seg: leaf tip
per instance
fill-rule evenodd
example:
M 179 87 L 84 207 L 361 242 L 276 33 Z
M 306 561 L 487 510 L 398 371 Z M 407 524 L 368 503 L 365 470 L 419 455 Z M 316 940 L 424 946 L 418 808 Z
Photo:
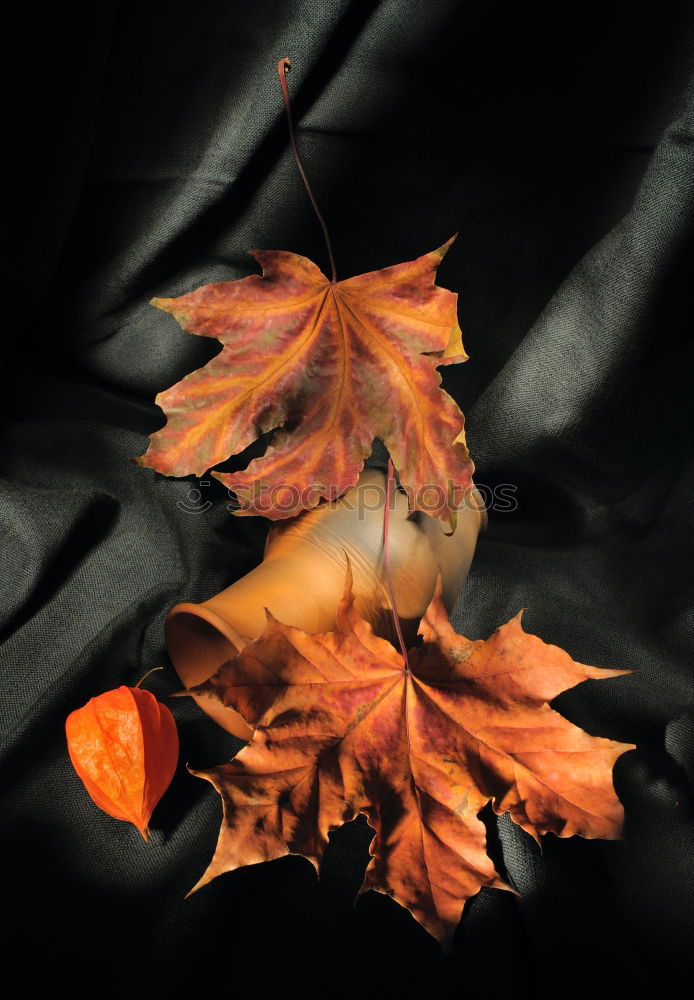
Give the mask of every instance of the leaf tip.
M 458 233 L 456 231 L 446 242 L 441 244 L 441 246 L 432 251 L 432 256 L 439 259 L 436 265 L 437 268 L 439 263 L 445 257 L 452 245 L 458 237 Z
M 184 900 L 188 899 L 212 880 L 210 876 L 209 877 L 206 872 L 193 886 L 184 896 Z
M 199 769 L 191 767 L 187 761 L 185 767 L 189 774 L 193 776 L 207 781 L 215 787 L 216 787 L 212 770 Z
M 345 578 L 342 595 L 337 612 L 337 621 L 340 621 L 353 605 L 354 596 L 353 591 L 353 572 L 350 558 L 347 551 L 343 546 L 342 550 L 345 556 L 346 563 Z
M 264 272 L 265 266 L 264 257 L 268 252 L 257 248 L 252 248 L 247 251 L 248 255 L 254 259 L 260 266 Z
M 519 899 L 523 898 L 522 894 L 509 883 L 497 875 L 487 884 L 491 888 L 498 889 L 502 891 L 506 891 L 511 893 Z
M 351 596 L 353 584 L 353 574 L 350 557 L 346 549 L 343 549 L 345 555 L 346 561 L 345 582 L 343 590 L 343 600 L 348 600 Z
M 458 234 L 457 230 L 446 242 L 435 250 L 434 253 L 436 255 L 441 259 L 444 257 L 450 247 L 457 238 L 459 234 Z
M 265 612 L 266 620 L 266 625 L 275 625 L 282 624 L 272 613 L 268 607 L 264 605 L 263 610 Z
M 171 311 L 171 304 L 173 300 L 168 298 L 154 297 L 149 300 L 149 304 L 157 308 L 161 309 L 165 311 Z

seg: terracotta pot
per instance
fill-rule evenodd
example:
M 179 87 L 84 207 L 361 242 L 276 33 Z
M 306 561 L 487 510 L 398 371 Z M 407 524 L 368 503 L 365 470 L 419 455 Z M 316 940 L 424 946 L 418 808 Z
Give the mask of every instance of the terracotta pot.
M 263 561 L 254 570 L 202 604 L 183 603 L 172 608 L 166 620 L 166 643 L 175 668 L 186 688 L 204 681 L 245 645 L 260 635 L 266 622 L 265 607 L 279 620 L 313 634 L 334 629 L 336 610 L 343 591 L 348 553 L 352 569 L 356 608 L 378 634 L 397 644 L 385 575 L 383 552 L 383 519 L 385 503 L 385 474 L 376 468 L 363 471 L 356 486 L 337 501 L 325 503 L 292 519 L 274 522 L 267 537 Z M 455 533 L 446 537 L 443 522 L 422 513 L 408 514 L 407 496 L 398 489 L 393 496 L 389 534 L 389 550 L 396 604 L 406 644 L 414 642 L 419 622 L 433 595 L 439 566 L 441 570 L 444 602 L 450 612 L 468 572 L 484 513 L 480 494 L 472 490 L 459 514 Z M 196 696 L 197 703 L 227 730 L 247 740 L 253 732 L 236 712 L 211 699 Z

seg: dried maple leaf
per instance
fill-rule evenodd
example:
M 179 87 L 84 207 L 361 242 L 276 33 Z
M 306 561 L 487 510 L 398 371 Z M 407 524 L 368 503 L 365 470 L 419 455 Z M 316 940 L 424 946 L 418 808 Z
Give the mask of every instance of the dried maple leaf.
M 624 814 L 612 784 L 612 765 L 631 745 L 588 735 L 549 707 L 550 698 L 586 679 L 618 676 L 631 671 L 601 669 L 574 662 L 566 652 L 522 631 L 519 614 L 485 641 L 470 641 L 452 630 L 438 589 L 419 627 L 424 641 L 408 653 L 409 666 L 391 644 L 378 637 L 354 609 L 349 568 L 334 632 L 311 635 L 277 621 L 269 612 L 265 632 L 194 691 L 217 697 L 240 713 L 255 730 L 252 741 L 229 763 L 195 774 L 210 781 L 222 796 L 224 815 L 215 856 L 196 889 L 226 871 L 293 853 L 307 857 L 317 869 L 331 830 L 363 812 L 376 832 L 361 893 L 370 888 L 390 894 L 446 947 L 468 899 L 484 885 L 506 888 L 486 853 L 485 829 L 477 814 L 490 799 L 496 814 L 506 813 L 537 840 L 543 833 L 619 839 Z
M 83 707 L 72 712 L 66 720 L 66 733 L 70 759 L 87 792 L 98 807 L 114 818 L 131 822 L 137 827 L 144 839 L 148 840 L 148 824 L 154 809 L 171 782 L 177 765 L 179 746 L 177 730 L 172 713 L 148 691 L 137 687 L 122 686 L 93 698 Z
M 455 236 L 440 248 L 415 260 L 333 283 L 309 259 L 286 251 L 252 251 L 264 272 L 234 281 L 209 284 L 174 299 L 152 298 L 152 304 L 172 314 L 186 332 L 220 339 L 224 349 L 208 363 L 156 397 L 167 417 L 167 425 L 151 436 L 149 449 L 137 462 L 170 476 L 198 475 L 244 449 L 265 432 L 277 430 L 267 451 L 241 472 L 213 474 L 238 495 L 240 515 L 260 514 L 271 519 L 287 518 L 316 505 L 323 496 L 334 500 L 355 484 L 376 436 L 386 444 L 414 509 L 421 509 L 455 526 L 455 509 L 462 503 L 474 469 L 465 444 L 464 417 L 456 403 L 442 389 L 437 366 L 467 360 L 457 319 L 457 295 L 434 284 L 436 269 Z

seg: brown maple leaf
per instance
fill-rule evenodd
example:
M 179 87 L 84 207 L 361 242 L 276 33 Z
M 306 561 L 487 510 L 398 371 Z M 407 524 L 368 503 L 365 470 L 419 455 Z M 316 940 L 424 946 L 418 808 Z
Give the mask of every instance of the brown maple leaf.
M 543 833 L 619 839 L 624 814 L 612 784 L 612 765 L 631 745 L 589 735 L 550 708 L 547 701 L 585 679 L 620 676 L 629 670 L 606 670 L 574 662 L 566 652 L 522 631 L 520 613 L 485 641 L 471 641 L 453 631 L 442 601 L 440 584 L 419 628 L 424 641 L 408 653 L 409 666 L 390 643 L 376 636 L 353 606 L 350 566 L 334 632 L 311 635 L 277 621 L 268 610 L 265 632 L 220 669 L 214 677 L 192 691 L 216 697 L 240 713 L 255 730 L 253 738 L 229 764 L 193 773 L 210 781 L 223 798 L 223 822 L 214 858 L 195 890 L 226 871 L 293 853 L 305 856 L 317 868 L 332 830 L 363 812 L 376 832 L 361 892 L 372 889 L 391 895 L 446 947 L 460 919 L 463 906 L 483 885 L 506 888 L 486 853 L 485 829 L 477 814 L 490 799 L 496 814 L 506 813 L 537 840 Z
M 457 319 L 457 294 L 434 285 L 436 269 L 455 236 L 440 248 L 415 260 L 333 283 L 309 259 L 286 251 L 252 251 L 264 272 L 234 281 L 209 284 L 174 299 L 152 298 L 152 304 L 172 314 L 186 332 L 220 339 L 224 349 L 208 363 L 156 397 L 167 417 L 167 425 L 152 435 L 148 450 L 137 462 L 171 476 L 200 475 L 245 448 L 265 432 L 276 431 L 266 453 L 239 473 L 212 473 L 236 493 L 240 507 L 233 513 L 281 519 L 316 505 L 321 498 L 335 499 L 355 484 L 375 437 L 385 442 L 413 508 L 425 511 L 455 526 L 455 509 L 462 503 L 474 469 L 465 442 L 463 413 L 441 386 L 438 366 L 467 360 Z

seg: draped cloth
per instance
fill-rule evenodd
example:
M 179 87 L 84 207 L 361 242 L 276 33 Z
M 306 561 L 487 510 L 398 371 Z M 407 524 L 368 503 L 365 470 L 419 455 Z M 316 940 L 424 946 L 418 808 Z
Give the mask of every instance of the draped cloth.
M 291 985 L 307 996 L 402 996 L 476 990 L 480 996 L 530 996 L 571 986 L 597 997 L 639 993 L 650 975 L 666 983 L 686 961 L 694 927 L 694 693 L 692 654 L 692 277 L 694 221 L 694 93 L 687 79 L 694 47 L 690 4 L 662 3 L 638 24 L 626 7 L 564 9 L 550 22 L 523 6 L 502 12 L 494 4 L 258 0 L 200 5 L 128 2 L 16 11 L 6 44 L 27 47 L 12 83 L 5 198 L 9 219 L 0 484 L 1 831 L 6 954 L 28 947 L 33 957 L 20 967 L 27 986 L 84 979 L 107 996 L 129 989 L 253 988 L 260 997 Z M 439 283 L 459 292 L 459 315 L 470 362 L 442 369 L 443 384 L 466 413 L 468 438 L 490 519 L 451 621 L 467 637 L 484 638 L 524 606 L 524 627 L 585 663 L 635 671 L 618 679 L 586 682 L 555 700 L 554 707 L 590 733 L 638 745 L 618 760 L 613 778 L 627 815 L 622 843 L 544 837 L 542 850 L 510 822 L 487 815 L 491 857 L 521 895 L 485 889 L 468 903 L 449 957 L 392 899 L 371 892 L 352 902 L 368 859 L 369 827 L 359 820 L 334 834 L 318 881 L 307 860 L 295 856 L 233 872 L 184 900 L 211 857 L 222 811 L 214 789 L 185 771 L 227 761 L 240 746 L 186 699 L 172 701 L 182 745 L 180 770 L 153 818 L 151 842 L 95 809 L 70 765 L 63 733 L 66 715 L 91 697 L 163 665 L 147 684 L 162 699 L 180 686 L 163 649 L 167 609 L 181 601 L 204 601 L 260 561 L 268 522 L 228 514 L 224 489 L 213 479 L 170 479 L 132 464 L 163 420 L 154 395 L 212 357 L 215 345 L 187 334 L 148 301 L 255 272 L 248 249 L 292 249 L 327 267 L 321 235 L 290 156 L 275 63 L 286 54 L 294 63 L 289 79 L 303 160 L 331 231 L 340 278 L 415 258 L 460 233 L 439 270 Z

